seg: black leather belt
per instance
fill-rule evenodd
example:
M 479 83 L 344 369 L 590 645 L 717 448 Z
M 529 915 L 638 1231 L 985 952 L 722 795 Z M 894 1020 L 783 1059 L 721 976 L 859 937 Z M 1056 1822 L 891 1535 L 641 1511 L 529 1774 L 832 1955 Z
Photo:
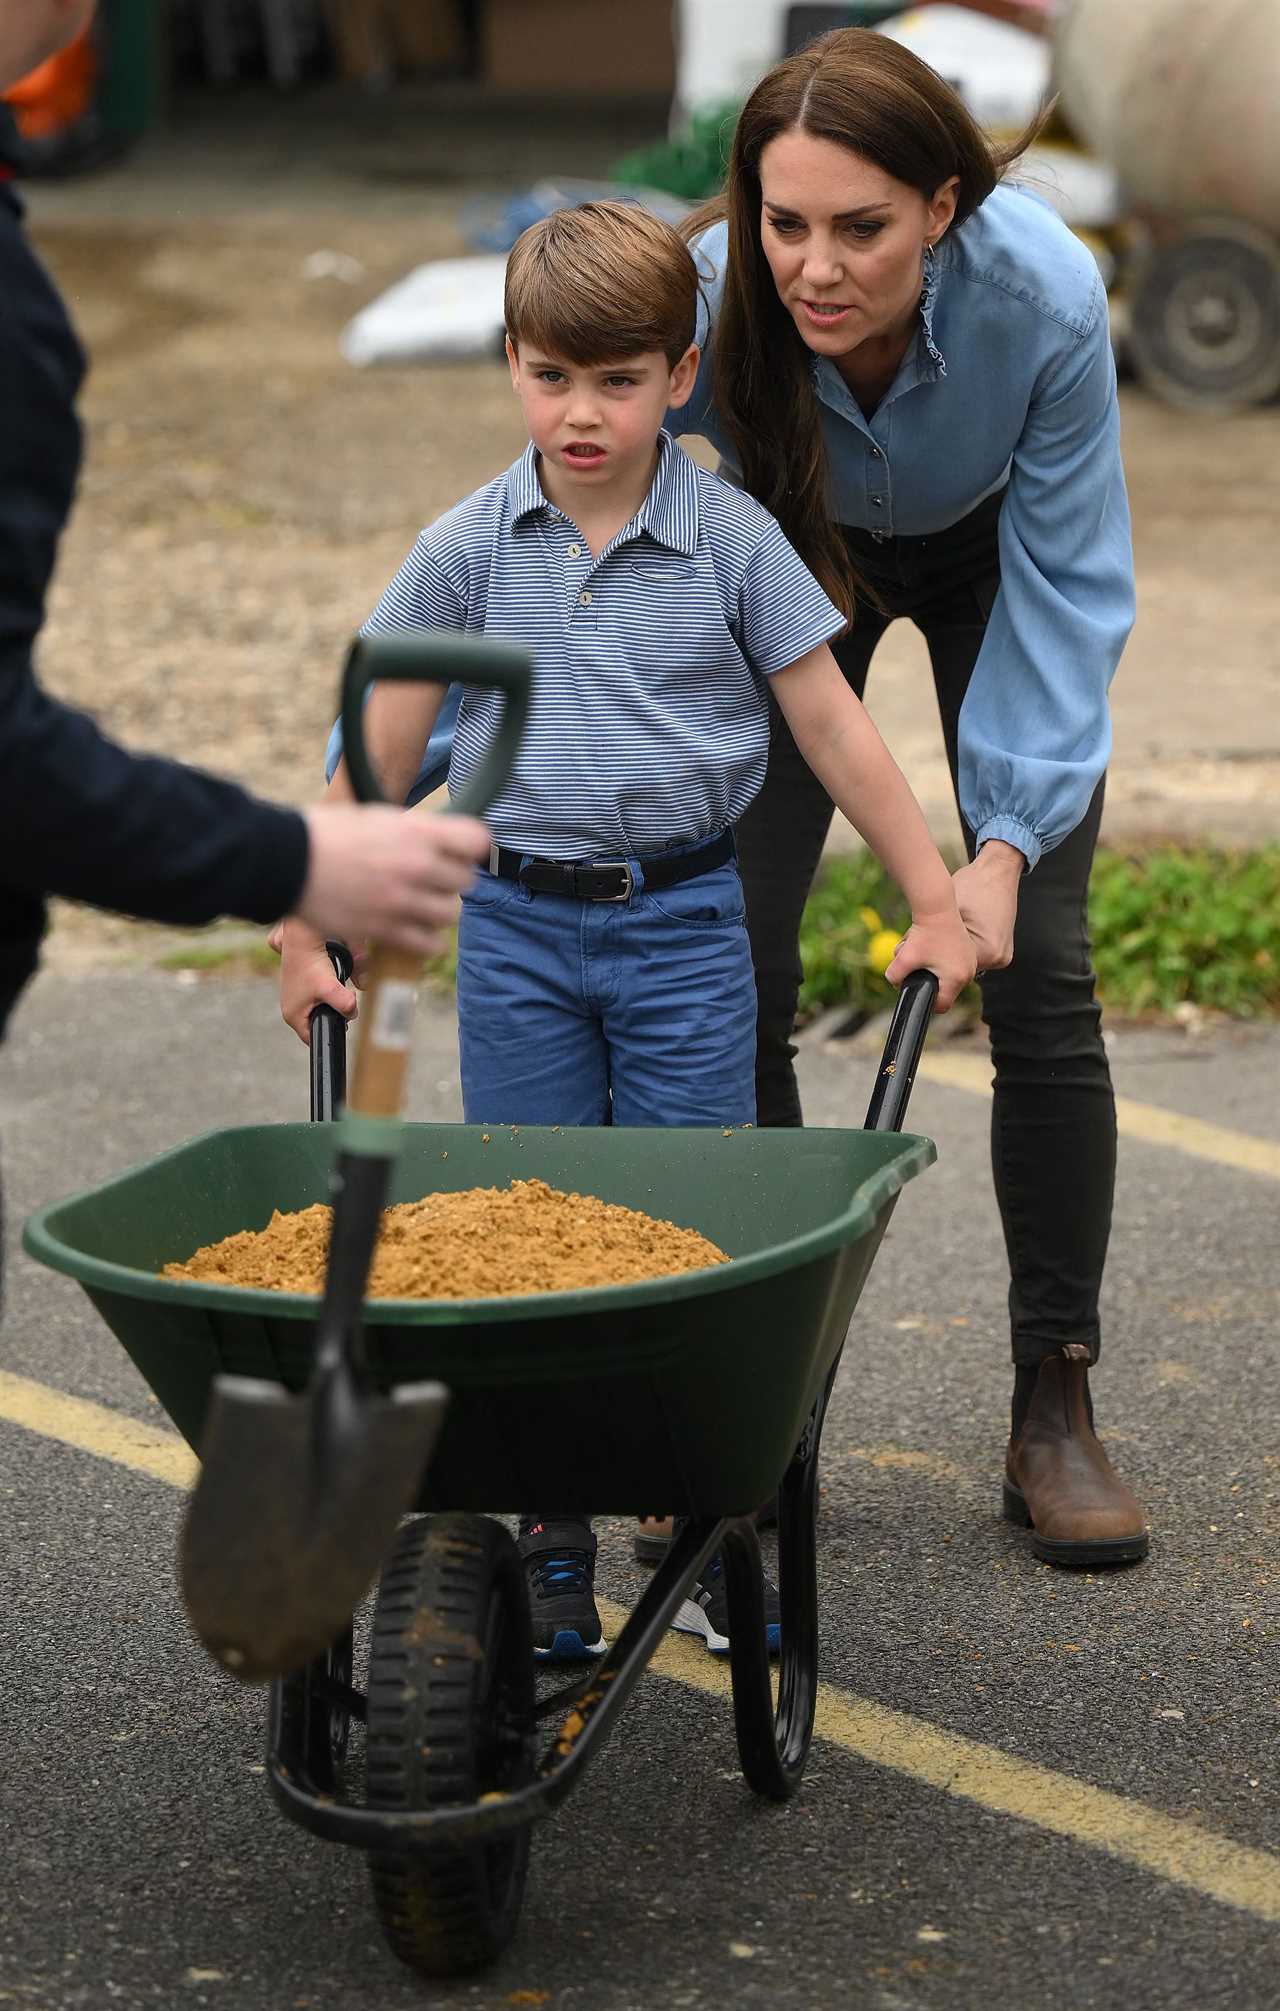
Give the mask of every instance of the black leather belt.
M 534 892 L 554 894 L 587 901 L 626 903 L 636 889 L 631 868 L 626 860 L 580 862 L 530 858 L 518 851 L 494 845 L 490 850 L 488 868 L 494 876 L 518 881 Z M 675 855 L 658 855 L 642 861 L 644 891 L 661 891 L 712 870 L 730 861 L 736 855 L 732 832 L 728 831 L 698 848 Z

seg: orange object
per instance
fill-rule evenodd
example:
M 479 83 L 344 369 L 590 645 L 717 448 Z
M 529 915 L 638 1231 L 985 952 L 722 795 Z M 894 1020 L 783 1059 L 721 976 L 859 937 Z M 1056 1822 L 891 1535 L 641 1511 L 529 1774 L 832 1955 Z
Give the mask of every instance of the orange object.
M 91 108 L 99 72 L 99 60 L 90 27 L 70 44 L 2 94 L 13 111 L 20 133 L 28 140 L 51 138 L 77 123 Z

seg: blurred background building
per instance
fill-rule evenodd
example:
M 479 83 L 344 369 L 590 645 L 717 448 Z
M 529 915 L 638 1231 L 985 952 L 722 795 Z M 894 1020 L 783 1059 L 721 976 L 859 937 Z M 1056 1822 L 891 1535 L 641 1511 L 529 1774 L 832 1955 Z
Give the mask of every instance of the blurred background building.
M 30 175 L 64 176 L 107 165 L 155 127 L 192 114 L 216 137 L 220 103 L 229 134 L 248 92 L 325 97 L 325 114 L 306 128 L 310 147 L 341 134 L 357 98 L 393 101 L 424 89 L 446 90 L 449 116 L 505 110 L 514 124 L 541 116 L 562 138 L 546 200 L 578 199 L 591 189 L 575 188 L 574 123 L 617 116 L 618 152 L 609 174 L 644 193 L 692 202 L 718 187 L 736 110 L 754 81 L 777 58 L 835 26 L 866 25 L 906 43 L 957 87 L 979 119 L 1000 136 L 1018 131 L 1055 92 L 1058 108 L 1022 170 L 1092 247 L 1111 291 L 1118 353 L 1150 389 L 1171 402 L 1218 411 L 1264 402 L 1280 391 L 1280 139 L 1273 112 L 1280 93 L 1280 0 L 939 0 L 906 9 L 875 0 L 305 0 L 103 0 L 94 29 L 10 94 L 8 150 Z M 495 229 L 469 233 L 474 249 L 505 250 L 511 236 Z M 523 202 L 509 216 L 526 223 L 540 206 Z

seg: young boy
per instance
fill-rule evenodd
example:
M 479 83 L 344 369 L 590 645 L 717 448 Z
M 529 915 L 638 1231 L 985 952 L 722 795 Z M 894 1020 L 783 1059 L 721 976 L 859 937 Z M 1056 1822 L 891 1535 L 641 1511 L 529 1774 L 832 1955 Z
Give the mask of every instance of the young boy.
M 496 843 L 462 904 L 457 985 L 465 1121 L 508 1124 L 745 1125 L 754 1121 L 755 991 L 731 829 L 763 783 L 769 739 L 766 689 L 771 689 L 809 763 L 905 892 L 914 920 L 888 973 L 895 983 L 923 965 L 937 972 L 944 1011 L 975 970 L 948 873 L 908 787 L 826 646 L 846 622 L 755 500 L 697 466 L 660 427 L 694 387 L 697 278 L 691 254 L 674 231 L 636 206 L 600 202 L 555 214 L 524 233 L 510 256 L 506 285 L 507 354 L 531 443 L 514 466 L 424 531 L 368 623 L 371 632 L 413 624 L 513 637 L 534 651 L 536 677 L 528 731 L 510 783 L 487 814 Z M 520 1524 L 538 1653 L 562 1656 L 603 1651 L 593 1589 L 596 1542 L 589 1523 L 543 1513 Z M 365 717 L 369 751 L 388 797 L 405 800 L 444 695 L 437 687 L 395 685 L 375 688 Z M 292 920 L 283 934 L 282 1013 L 302 1038 L 317 999 L 352 1010 L 317 937 Z M 499 701 L 468 690 L 458 715 L 449 781 L 459 787 L 485 750 Z M 722 1653 L 728 1647 L 723 1581 L 714 1562 L 675 1622 Z M 777 1640 L 777 1594 L 771 1594 L 770 1639 Z

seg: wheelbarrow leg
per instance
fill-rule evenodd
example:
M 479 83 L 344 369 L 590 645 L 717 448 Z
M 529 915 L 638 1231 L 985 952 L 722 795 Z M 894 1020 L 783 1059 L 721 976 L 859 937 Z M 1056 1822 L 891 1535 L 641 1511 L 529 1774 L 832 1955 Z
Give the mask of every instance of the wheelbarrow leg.
M 762 1564 L 754 1521 L 748 1517 L 727 1525 L 722 1547 L 730 1620 L 731 1667 L 737 1740 L 744 1777 L 755 1792 L 780 1802 L 795 1792 L 803 1774 L 813 1734 L 818 1676 L 818 1606 L 816 1556 L 818 1449 L 823 1418 L 838 1366 L 836 1362 L 779 1490 L 779 1587 L 781 1607 L 781 1636 L 778 1699 L 774 1707 L 764 1623 Z

